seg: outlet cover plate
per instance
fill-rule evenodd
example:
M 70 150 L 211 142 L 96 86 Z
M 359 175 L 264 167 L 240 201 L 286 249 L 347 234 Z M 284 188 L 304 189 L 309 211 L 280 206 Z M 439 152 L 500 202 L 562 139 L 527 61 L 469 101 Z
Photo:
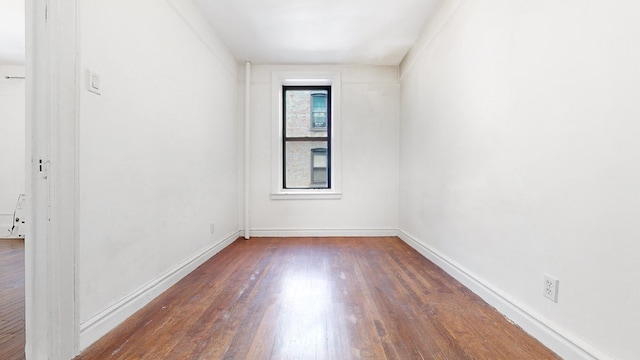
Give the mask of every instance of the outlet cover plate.
M 558 299 L 558 293 L 559 281 L 556 279 L 548 275 L 545 275 L 544 278 L 543 295 L 552 301 L 557 303 Z

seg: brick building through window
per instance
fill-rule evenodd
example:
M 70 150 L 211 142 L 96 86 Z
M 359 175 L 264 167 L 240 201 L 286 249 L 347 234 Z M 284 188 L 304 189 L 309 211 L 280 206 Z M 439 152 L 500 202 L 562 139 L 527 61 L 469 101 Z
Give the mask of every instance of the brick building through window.
M 283 93 L 283 158 L 283 189 L 327 189 L 331 188 L 330 180 L 331 168 L 330 156 L 331 152 L 331 139 L 330 86 L 283 86 Z

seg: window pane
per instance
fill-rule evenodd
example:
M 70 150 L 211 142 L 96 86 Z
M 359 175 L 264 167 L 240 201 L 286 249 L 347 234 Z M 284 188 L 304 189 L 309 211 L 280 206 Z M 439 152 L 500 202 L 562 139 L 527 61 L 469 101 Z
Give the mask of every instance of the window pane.
M 285 98 L 286 120 L 285 125 L 287 137 L 327 137 L 327 90 L 309 90 L 285 89 Z
M 315 91 L 310 95 L 312 96 L 313 104 L 313 111 L 316 112 L 326 112 L 327 104 L 327 91 Z
M 283 130 L 283 174 L 284 178 L 283 187 L 287 189 L 326 189 L 330 188 L 331 171 L 329 157 L 331 142 L 329 135 L 331 126 L 330 101 L 331 88 L 327 86 L 283 86 Z
M 327 175 L 327 160 L 326 149 L 328 145 L 326 141 L 295 141 L 295 142 L 285 142 L 285 188 L 293 189 L 296 188 L 328 188 Z M 321 149 L 325 152 L 313 152 L 314 149 Z

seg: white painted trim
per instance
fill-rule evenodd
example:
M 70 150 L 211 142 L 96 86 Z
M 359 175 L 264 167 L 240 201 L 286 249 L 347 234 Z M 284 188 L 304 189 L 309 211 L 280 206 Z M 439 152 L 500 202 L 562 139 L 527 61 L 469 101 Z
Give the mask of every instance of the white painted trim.
M 313 191 L 313 188 L 308 190 L 295 192 L 290 190 L 279 193 L 273 193 L 269 196 L 271 200 L 338 200 L 342 198 L 342 193 L 332 191 L 320 190 Z
M 341 147 L 341 72 L 337 71 L 273 71 L 271 79 L 272 132 L 272 185 L 271 198 L 280 200 L 295 199 L 287 193 L 297 193 L 289 189 L 283 189 L 282 166 L 282 85 L 331 85 L 331 119 L 332 123 L 331 130 L 331 189 L 320 192 L 314 192 L 312 197 L 303 193 L 311 193 L 311 189 L 304 189 L 297 195 L 308 200 L 320 197 L 336 198 L 336 195 L 341 194 L 341 158 L 342 154 Z M 285 195 L 279 198 L 278 194 Z
M 243 175 L 244 181 L 244 236 L 246 240 L 250 238 L 250 193 L 251 184 L 250 180 L 251 168 L 251 111 L 251 61 L 245 61 L 245 82 L 244 113 L 244 171 Z
M 27 50 L 26 73 L 26 198 L 25 207 L 27 216 L 25 246 L 25 354 L 27 360 L 41 359 L 58 360 L 70 359 L 75 355 L 77 340 L 76 300 L 75 293 L 76 202 L 77 186 L 75 175 L 77 136 L 75 127 L 77 119 L 78 74 L 76 65 L 77 45 L 77 0 L 53 1 L 26 0 L 25 4 L 26 16 L 26 46 Z
M 565 331 L 551 321 L 528 309 L 488 282 L 470 271 L 461 265 L 420 241 L 408 233 L 398 230 L 398 235 L 402 240 L 464 285 L 528 333 L 537 339 L 564 359 L 603 360 L 613 360 L 588 344 Z
M 397 229 L 251 229 L 252 237 L 372 237 L 393 236 L 397 236 Z
M 181 263 L 173 267 L 155 279 L 121 299 L 113 305 L 80 324 L 80 341 L 79 339 L 80 350 L 83 350 L 121 323 L 126 319 L 183 278 L 241 236 L 241 232 L 234 232 L 221 240 L 207 247 L 200 252 L 188 258 Z

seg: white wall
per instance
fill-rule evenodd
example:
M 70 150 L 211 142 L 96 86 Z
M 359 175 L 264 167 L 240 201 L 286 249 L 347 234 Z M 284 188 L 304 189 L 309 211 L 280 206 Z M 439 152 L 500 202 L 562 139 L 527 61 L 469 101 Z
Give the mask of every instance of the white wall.
M 254 236 L 321 235 L 373 235 L 394 232 L 397 227 L 398 181 L 398 144 L 399 88 L 397 67 L 369 66 L 279 66 L 259 65 L 252 67 L 251 116 L 251 134 L 250 227 Z M 338 200 L 274 200 L 270 199 L 272 171 L 271 153 L 272 149 L 272 110 L 271 77 L 273 71 L 318 71 L 341 72 L 341 154 L 341 182 L 342 198 Z
M 23 77 L 25 73 L 25 67 L 16 65 L 0 65 L 0 237 L 7 236 L 12 225 L 13 214 L 19 195 L 25 192 L 25 83 L 25 79 L 6 79 L 5 76 L 16 77 Z
M 636 359 L 640 351 L 638 336 L 640 292 L 640 229 L 637 224 L 640 217 L 640 121 L 640 42 L 639 3 L 632 1 L 575 0 L 557 1 L 494 0 L 480 1 L 446 1 L 401 67 L 400 198 L 400 228 L 405 237 L 441 256 L 480 283 L 600 359 Z M 558 304 L 551 302 L 541 295 L 544 273 L 560 279 Z M 576 353 L 563 353 L 571 359 Z
M 237 129 L 237 64 L 189 0 L 97 1 L 79 1 L 79 70 L 82 81 L 79 99 L 79 167 L 77 296 L 80 326 L 80 347 L 84 348 L 176 280 L 196 263 L 238 236 L 238 159 L 236 139 Z M 100 75 L 101 96 L 87 91 L 87 68 Z M 215 234 L 210 233 L 210 223 L 215 223 Z

